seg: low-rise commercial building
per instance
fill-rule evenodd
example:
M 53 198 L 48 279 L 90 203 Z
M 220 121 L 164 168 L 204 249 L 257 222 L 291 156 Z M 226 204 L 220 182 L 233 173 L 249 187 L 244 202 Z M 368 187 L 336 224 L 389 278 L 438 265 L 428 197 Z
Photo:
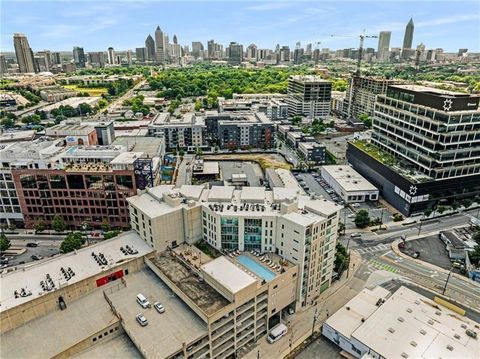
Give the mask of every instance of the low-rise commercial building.
M 44 100 L 50 102 L 56 102 L 64 100 L 70 97 L 74 97 L 76 96 L 76 92 L 70 89 L 65 88 L 61 86 L 52 86 L 50 87 L 45 87 L 40 90 L 40 97 Z
M 61 124 L 54 126 L 46 128 L 45 135 L 54 138 L 60 138 L 64 139 L 67 146 L 84 145 L 98 145 L 98 140 L 96 128 L 92 125 L 88 124 L 72 122 L 66 122 Z
M 319 165 L 325 163 L 326 157 L 326 148 L 325 146 L 315 142 L 300 142 L 298 145 L 298 152 L 301 156 L 308 164 Z
M 321 174 L 323 178 L 332 189 L 347 203 L 363 202 L 368 200 L 375 201 L 379 199 L 379 190 L 351 167 L 347 165 L 330 165 L 321 167 Z
M 405 287 L 400 287 L 392 296 L 388 290 L 377 287 L 372 290 L 366 288 L 325 321 L 322 327 L 322 334 L 335 343 L 344 351 L 356 358 L 473 358 L 477 358 L 479 348 L 477 335 L 479 323 L 453 310 L 451 305 L 447 307 L 445 301 L 436 299 L 432 300 Z

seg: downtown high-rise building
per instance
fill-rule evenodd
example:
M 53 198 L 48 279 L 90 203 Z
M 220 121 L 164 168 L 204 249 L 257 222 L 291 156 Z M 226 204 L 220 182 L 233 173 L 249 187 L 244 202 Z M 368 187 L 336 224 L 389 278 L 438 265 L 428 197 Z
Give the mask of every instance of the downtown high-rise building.
M 8 69 L 7 63 L 4 55 L 2 54 L 0 54 L 0 74 L 2 74 L 7 73 Z
M 13 37 L 15 51 L 20 73 L 31 73 L 36 72 L 35 69 L 34 57 L 26 36 L 22 33 L 15 33 Z
M 203 55 L 204 47 L 202 43 L 198 41 L 193 41 L 192 44 L 192 56 L 194 56 L 196 60 L 198 58 L 203 57 Z
M 112 65 L 116 63 L 116 59 L 115 52 L 113 48 L 114 47 L 109 47 L 107 52 L 107 56 L 108 62 L 111 66 Z
M 241 64 L 243 60 L 243 45 L 239 44 L 235 42 L 231 42 L 229 45 L 228 50 L 228 61 L 230 64 L 237 65 Z
M 165 62 L 165 43 L 164 34 L 158 25 L 157 28 L 155 32 L 155 41 L 156 59 L 157 63 L 162 64 L 166 63 Z
M 143 58 L 142 62 L 145 61 L 155 61 L 155 42 L 151 35 L 149 34 L 145 41 L 145 54 L 141 57 Z M 137 56 L 137 61 L 138 59 L 138 54 Z
M 77 47 L 76 45 L 73 49 L 73 56 L 75 64 L 77 67 L 81 68 L 85 67 L 85 62 L 86 62 L 84 50 L 82 47 Z
M 305 116 L 310 119 L 325 118 L 329 115 L 331 107 L 331 97 L 332 83 L 323 79 L 319 76 L 309 75 L 296 75 L 289 78 L 287 94 L 288 114 L 291 116 Z
M 388 60 L 388 57 L 390 45 L 391 35 L 391 31 L 381 31 L 379 34 L 379 38 L 377 52 L 377 59 L 384 61 Z
M 411 18 L 406 26 L 405 32 L 402 49 L 402 57 L 403 59 L 407 59 L 411 57 L 413 55 L 414 51 L 412 50 L 414 27 L 413 19 Z

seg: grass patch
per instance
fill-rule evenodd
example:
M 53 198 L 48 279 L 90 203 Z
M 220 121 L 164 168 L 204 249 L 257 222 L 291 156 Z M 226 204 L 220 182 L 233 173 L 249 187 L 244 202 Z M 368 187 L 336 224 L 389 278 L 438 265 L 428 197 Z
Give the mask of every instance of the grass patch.
M 76 85 L 64 85 L 65 88 L 73 90 L 73 91 L 82 92 L 88 93 L 90 96 L 95 97 L 99 97 L 103 94 L 107 94 L 108 93 L 108 89 L 104 87 L 94 88 L 86 88 Z
M 374 145 L 365 141 L 358 140 L 352 142 L 352 144 L 380 162 L 387 165 L 392 165 L 396 164 L 396 160 L 393 156 Z
M 203 240 L 200 241 L 196 243 L 195 242 L 195 246 L 205 254 L 212 258 L 217 258 L 221 256 L 221 253 L 213 247 Z

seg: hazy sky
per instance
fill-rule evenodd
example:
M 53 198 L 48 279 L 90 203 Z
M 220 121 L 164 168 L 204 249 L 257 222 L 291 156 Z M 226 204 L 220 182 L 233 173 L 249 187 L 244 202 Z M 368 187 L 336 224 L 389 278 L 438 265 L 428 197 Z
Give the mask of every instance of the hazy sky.
M 143 47 L 146 36 L 154 33 L 157 24 L 172 37 L 176 34 L 180 44 L 191 44 L 192 40 L 205 42 L 211 38 L 225 45 L 234 40 L 246 46 L 253 43 L 262 48 L 272 48 L 277 44 L 288 45 L 293 49 L 298 40 L 303 44 L 321 42 L 320 47 L 336 48 L 358 47 L 358 36 L 364 28 L 367 34 L 377 35 L 380 30 L 392 30 L 391 47 L 401 47 L 405 26 L 412 15 L 415 24 L 414 47 L 423 41 L 427 48 L 441 47 L 448 51 L 456 51 L 460 48 L 467 48 L 472 52 L 480 52 L 480 1 L 393 1 L 385 0 L 381 2 L 365 1 L 216 1 L 158 1 L 119 0 L 45 1 L 0 0 L 1 28 L 0 50 L 13 51 L 13 32 L 22 32 L 26 34 L 33 50 L 71 50 L 73 46 L 83 46 L 85 51 L 106 50 L 110 45 L 119 50 Z M 377 47 L 377 39 L 366 40 L 366 47 Z M 331 38 L 331 34 L 347 36 Z

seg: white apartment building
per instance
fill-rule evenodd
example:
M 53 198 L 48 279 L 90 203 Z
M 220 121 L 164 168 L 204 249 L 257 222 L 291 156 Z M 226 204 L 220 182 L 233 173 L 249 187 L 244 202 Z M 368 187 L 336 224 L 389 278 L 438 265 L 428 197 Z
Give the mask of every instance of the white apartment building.
M 323 199 L 317 199 L 298 194 L 298 190 L 286 188 L 274 188 L 271 192 L 262 187 L 245 187 L 241 190 L 236 190 L 232 187 L 213 186 L 210 190 L 205 186 L 194 186 L 190 185 L 175 189 L 171 186 L 160 186 L 147 189 L 128 199 L 131 217 L 131 226 L 145 241 L 160 252 L 183 243 L 192 244 L 202 239 L 218 250 L 266 253 L 275 253 L 292 263 L 299 265 L 299 274 L 297 290 L 297 300 L 303 305 L 310 304 L 330 285 L 333 268 L 340 206 Z
M 299 115 L 306 116 L 310 119 L 319 118 L 324 118 L 330 114 L 331 106 L 331 97 L 332 83 L 323 79 L 319 76 L 307 75 L 296 75 L 289 78 L 288 89 L 287 93 L 288 113 L 291 116 Z

